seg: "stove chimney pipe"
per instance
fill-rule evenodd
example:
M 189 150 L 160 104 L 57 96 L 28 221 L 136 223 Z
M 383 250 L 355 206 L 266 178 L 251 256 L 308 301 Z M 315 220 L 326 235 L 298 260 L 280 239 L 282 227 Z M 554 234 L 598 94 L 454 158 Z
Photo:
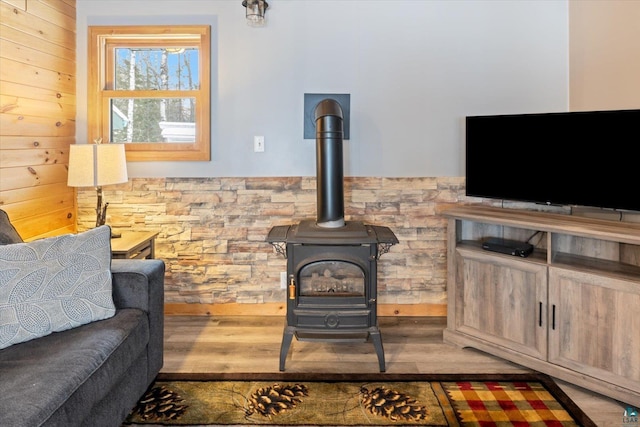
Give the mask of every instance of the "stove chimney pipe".
M 344 215 L 343 168 L 343 150 L 342 146 L 343 136 L 343 113 L 340 104 L 332 99 L 326 99 L 317 104 L 315 111 L 316 133 L 316 160 L 317 182 L 317 225 L 326 228 L 338 228 L 345 226 Z

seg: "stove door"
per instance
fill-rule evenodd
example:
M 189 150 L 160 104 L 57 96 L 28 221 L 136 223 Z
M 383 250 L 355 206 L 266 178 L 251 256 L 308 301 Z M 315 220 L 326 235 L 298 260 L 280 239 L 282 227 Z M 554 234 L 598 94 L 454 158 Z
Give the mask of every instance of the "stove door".
M 288 325 L 308 329 L 342 330 L 365 329 L 377 324 L 376 316 L 375 287 L 376 270 L 375 245 L 364 244 L 360 245 L 324 245 L 292 244 L 287 246 L 288 260 L 288 275 L 295 278 L 295 297 L 287 299 L 287 317 Z
M 371 262 L 371 253 L 372 249 L 370 245 L 305 245 L 290 245 L 289 250 L 290 261 L 288 265 L 288 275 L 295 277 L 297 286 L 296 299 L 296 306 L 333 307 L 347 307 L 360 308 L 369 306 L 368 300 L 376 289 L 371 289 L 371 280 L 375 275 L 375 261 Z

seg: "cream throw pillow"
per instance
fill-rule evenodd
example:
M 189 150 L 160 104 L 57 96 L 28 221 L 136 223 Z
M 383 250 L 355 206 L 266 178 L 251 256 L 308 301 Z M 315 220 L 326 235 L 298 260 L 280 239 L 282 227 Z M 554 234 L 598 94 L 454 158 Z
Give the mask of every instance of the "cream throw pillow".
M 42 239 L 26 243 L 0 245 L 0 349 L 16 344 L 99 320 L 111 317 L 115 314 L 112 292 L 110 228 L 105 225 L 85 232 Z

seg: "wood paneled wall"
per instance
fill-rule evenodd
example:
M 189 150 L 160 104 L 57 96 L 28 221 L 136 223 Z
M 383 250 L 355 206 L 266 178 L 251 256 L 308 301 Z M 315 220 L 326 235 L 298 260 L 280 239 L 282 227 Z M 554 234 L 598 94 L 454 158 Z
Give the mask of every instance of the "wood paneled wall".
M 76 89 L 76 17 L 75 0 L 0 0 L 0 208 L 6 211 L 24 241 L 76 231 L 75 189 L 66 186 L 69 145 L 75 143 Z

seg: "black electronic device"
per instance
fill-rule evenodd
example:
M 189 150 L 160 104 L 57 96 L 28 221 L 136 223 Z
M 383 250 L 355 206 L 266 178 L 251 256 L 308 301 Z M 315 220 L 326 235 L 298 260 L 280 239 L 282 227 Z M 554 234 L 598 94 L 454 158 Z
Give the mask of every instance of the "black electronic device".
M 470 196 L 549 205 L 580 206 L 636 211 L 640 211 L 640 199 L 637 195 L 638 177 L 638 157 L 636 153 L 640 139 L 640 109 L 620 110 L 478 116 L 466 116 L 466 195 Z
M 489 251 L 522 257 L 527 257 L 534 251 L 534 246 L 529 243 L 506 239 L 500 238 L 488 238 L 482 242 L 482 248 Z

